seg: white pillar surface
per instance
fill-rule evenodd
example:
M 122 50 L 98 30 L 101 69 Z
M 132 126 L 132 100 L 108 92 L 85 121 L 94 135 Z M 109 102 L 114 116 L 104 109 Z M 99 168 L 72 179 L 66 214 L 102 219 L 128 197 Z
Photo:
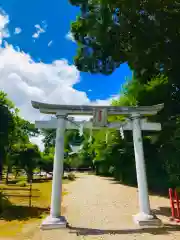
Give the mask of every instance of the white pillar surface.
M 137 180 L 138 186 L 139 198 L 139 202 L 140 212 L 147 214 L 150 214 L 150 207 L 148 193 L 147 181 L 145 164 L 143 147 L 142 136 L 141 128 L 140 124 L 140 120 L 139 116 L 134 116 L 132 120 L 133 128 L 133 134 L 134 148 L 136 167 Z
M 63 170 L 64 150 L 64 141 L 65 123 L 65 119 L 62 117 L 58 118 L 58 127 L 56 130 L 56 134 L 55 153 L 54 157 L 53 174 L 52 188 L 51 201 L 51 206 L 50 215 L 53 217 L 59 217 L 61 214 L 60 209 L 61 211 L 61 206 L 62 184 Z
M 159 225 L 160 221 L 156 216 L 151 214 L 149 199 L 148 192 L 147 180 L 145 162 L 144 157 L 143 144 L 141 127 L 140 122 L 140 115 L 136 114 L 135 113 L 132 117 L 133 136 L 134 146 L 135 159 L 138 188 L 139 199 L 139 203 L 140 213 L 135 216 L 134 217 L 135 222 L 139 224 L 140 225 L 150 225 L 154 224 L 155 225 Z
M 42 229 L 50 229 L 62 227 L 66 227 L 67 223 L 65 218 L 61 215 L 61 210 L 62 190 L 62 184 L 63 170 L 64 150 L 64 140 L 65 126 L 66 122 L 64 117 L 62 116 L 63 117 L 58 117 L 58 127 L 56 130 L 56 134 L 55 153 L 54 157 L 53 174 L 52 186 L 51 201 L 50 216 L 46 218 L 44 222 L 42 224 Z

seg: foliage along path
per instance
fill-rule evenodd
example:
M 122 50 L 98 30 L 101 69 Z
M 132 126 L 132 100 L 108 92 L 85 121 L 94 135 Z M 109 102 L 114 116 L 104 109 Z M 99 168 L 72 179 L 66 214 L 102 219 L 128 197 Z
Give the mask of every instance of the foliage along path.
M 76 239 L 78 240 L 83 239 L 87 240 L 92 239 L 118 240 L 120 238 L 121 240 L 140 239 L 149 239 L 158 240 L 162 238 L 163 240 L 168 239 L 168 240 L 180 237 L 180 227 L 172 225 L 169 221 L 170 214 L 168 210 L 169 204 L 169 200 L 163 197 L 151 196 L 150 198 L 151 204 L 151 208 L 155 210 L 158 217 L 159 217 L 166 223 L 165 228 L 160 230 L 156 229 L 150 230 L 149 229 L 143 230 L 137 228 L 132 221 L 132 215 L 138 213 L 137 189 L 121 185 L 110 179 L 90 175 L 80 174 L 77 180 L 67 185 L 66 188 L 69 192 L 64 198 L 63 204 L 66 210 L 65 215 L 67 218 L 71 229 L 45 231 L 38 233 L 42 236 L 34 236 L 33 240 L 41 239 L 46 240 L 63 239 L 70 240 Z

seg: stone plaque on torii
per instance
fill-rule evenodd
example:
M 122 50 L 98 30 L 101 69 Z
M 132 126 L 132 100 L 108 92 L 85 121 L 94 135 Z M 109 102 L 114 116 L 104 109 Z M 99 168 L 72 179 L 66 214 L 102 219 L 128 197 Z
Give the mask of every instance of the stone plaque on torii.
M 148 192 L 147 181 L 144 157 L 142 138 L 142 131 L 161 131 L 161 123 L 156 123 L 148 122 L 144 117 L 151 115 L 154 115 L 163 108 L 163 104 L 152 106 L 130 107 L 109 106 L 87 105 L 64 105 L 50 104 L 32 101 L 32 106 L 37 109 L 42 113 L 49 114 L 57 116 L 48 121 L 36 121 L 35 124 L 37 128 L 45 128 L 56 129 L 56 139 L 53 172 L 52 188 L 51 201 L 50 216 L 44 220 L 41 226 L 44 229 L 50 228 L 49 229 L 62 227 L 66 227 L 67 223 L 65 218 L 60 213 L 62 186 L 63 165 L 64 153 L 64 137 L 65 129 L 80 129 L 80 127 L 91 129 L 110 128 L 120 130 L 121 136 L 124 137 L 123 130 L 132 130 L 134 146 L 136 170 L 139 198 L 139 213 L 133 217 L 135 222 L 144 227 L 161 226 L 161 221 L 156 216 L 151 213 Z M 120 115 L 124 115 L 128 118 L 126 122 L 108 122 L 108 116 L 117 116 Z M 74 115 L 91 115 L 94 117 L 89 121 L 76 121 L 71 117 Z

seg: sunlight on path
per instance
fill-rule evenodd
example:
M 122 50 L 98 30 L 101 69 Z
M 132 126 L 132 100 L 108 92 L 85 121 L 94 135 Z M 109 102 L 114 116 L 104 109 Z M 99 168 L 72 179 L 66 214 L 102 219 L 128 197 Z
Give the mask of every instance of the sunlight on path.
M 78 179 L 75 182 L 68 184 L 67 189 L 69 193 L 64 199 L 64 204 L 66 208 L 66 216 L 71 229 L 43 231 L 38 237 L 36 235 L 32 240 L 37 240 L 41 239 L 44 240 L 63 239 L 68 240 L 75 239 L 79 240 L 83 239 L 88 240 L 92 239 L 117 240 L 143 239 L 164 240 L 178 239 L 178 235 L 180 238 L 180 224 L 179 226 L 179 232 L 176 226 L 170 225 L 169 218 L 169 213 L 168 209 L 169 205 L 169 200 L 161 197 L 151 196 L 151 208 L 156 210 L 157 216 L 162 219 L 166 226 L 164 229 L 152 229 L 140 230 L 133 222 L 132 215 L 138 213 L 137 190 L 136 188 L 129 187 L 121 185 L 110 179 L 89 175 L 80 174 Z

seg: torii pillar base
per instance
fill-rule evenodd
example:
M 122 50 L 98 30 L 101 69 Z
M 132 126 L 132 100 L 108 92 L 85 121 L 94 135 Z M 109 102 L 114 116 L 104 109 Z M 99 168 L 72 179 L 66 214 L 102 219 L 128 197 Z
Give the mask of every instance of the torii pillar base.
M 68 224 L 67 221 L 64 216 L 56 217 L 54 217 L 48 216 L 42 223 L 40 228 L 43 230 L 58 229 L 62 228 L 66 228 Z
M 150 214 L 150 215 L 143 213 L 138 213 L 138 214 L 133 216 L 133 219 L 136 225 L 137 224 L 139 227 L 144 228 L 153 228 L 151 227 L 156 228 L 163 227 L 163 225 L 162 221 L 158 218 L 157 219 L 156 215 Z

